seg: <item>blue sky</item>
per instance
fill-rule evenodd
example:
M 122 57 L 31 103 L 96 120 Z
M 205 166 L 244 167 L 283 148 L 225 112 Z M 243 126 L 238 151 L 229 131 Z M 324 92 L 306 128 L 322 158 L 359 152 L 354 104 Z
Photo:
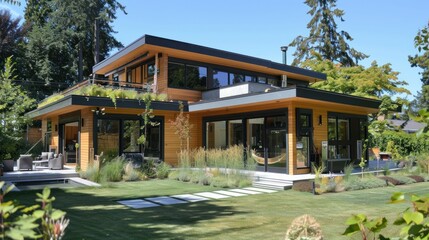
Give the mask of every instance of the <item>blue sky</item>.
M 143 35 L 148 34 L 192 43 L 281 62 L 280 46 L 289 44 L 298 35 L 307 35 L 309 30 L 305 27 L 311 18 L 306 12 L 310 9 L 300 0 L 268 0 L 264 1 L 256 0 L 223 0 L 209 1 L 193 0 L 179 1 L 175 0 L 153 1 L 119 0 L 126 7 L 127 15 L 120 13 L 114 24 L 117 39 L 126 45 Z M 374 59 L 380 64 L 391 63 L 393 70 L 400 72 L 399 79 L 410 83 L 407 87 L 414 95 L 421 87 L 419 69 L 410 67 L 407 56 L 417 53 L 413 40 L 418 30 L 422 28 L 429 22 L 429 0 L 410 0 L 406 1 L 394 0 L 358 0 L 352 1 L 338 0 L 337 6 L 345 11 L 344 22 L 337 21 L 338 29 L 347 31 L 355 39 L 349 44 L 354 48 L 371 56 L 360 63 L 368 67 Z M 19 15 L 23 14 L 24 5 L 20 7 L 0 4 L 0 8 L 9 7 Z M 288 62 L 291 62 L 294 49 L 290 48 L 288 52 Z

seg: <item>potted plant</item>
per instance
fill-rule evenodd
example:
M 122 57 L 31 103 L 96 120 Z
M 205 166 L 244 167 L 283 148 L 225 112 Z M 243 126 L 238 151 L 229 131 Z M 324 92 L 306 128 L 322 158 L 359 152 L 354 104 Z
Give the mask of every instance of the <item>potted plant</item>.
M 3 161 L 2 159 L 3 171 L 6 172 L 10 172 L 14 170 L 14 161 L 9 153 L 5 154 Z

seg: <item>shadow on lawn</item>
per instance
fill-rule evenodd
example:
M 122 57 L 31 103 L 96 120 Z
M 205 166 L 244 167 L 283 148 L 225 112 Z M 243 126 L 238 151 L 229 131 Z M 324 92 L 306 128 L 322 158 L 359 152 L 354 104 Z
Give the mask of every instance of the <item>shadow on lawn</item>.
M 214 220 L 217 218 L 222 218 L 236 214 L 243 214 L 243 212 L 237 211 L 232 207 L 219 205 L 215 204 L 216 200 L 205 201 L 194 203 L 189 203 L 140 209 L 133 209 L 115 202 L 120 199 L 113 197 L 97 196 L 80 192 L 76 192 L 59 189 L 53 189 L 51 194 L 57 198 L 54 203 L 54 207 L 67 212 L 67 216 L 71 221 L 64 239 L 187 239 L 191 238 L 200 239 L 208 236 L 220 234 L 225 232 L 222 228 L 202 231 L 203 227 L 199 226 L 197 231 L 192 228 L 200 222 Z M 34 203 L 35 193 L 38 191 L 30 191 L 18 193 L 14 197 L 24 204 L 28 205 Z M 237 230 L 232 227 L 228 227 L 227 232 Z M 155 195 L 144 197 L 155 197 Z

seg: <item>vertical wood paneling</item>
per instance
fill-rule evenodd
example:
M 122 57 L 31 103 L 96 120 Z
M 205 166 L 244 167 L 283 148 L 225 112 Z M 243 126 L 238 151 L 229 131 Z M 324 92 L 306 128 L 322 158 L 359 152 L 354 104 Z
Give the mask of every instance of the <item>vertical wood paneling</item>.
M 81 110 L 81 117 L 84 121 L 84 126 L 81 126 L 80 139 L 80 154 L 81 170 L 85 170 L 90 166 L 92 159 L 90 159 L 90 148 L 93 148 L 93 114 L 90 110 L 90 108 L 86 108 L 86 109 Z

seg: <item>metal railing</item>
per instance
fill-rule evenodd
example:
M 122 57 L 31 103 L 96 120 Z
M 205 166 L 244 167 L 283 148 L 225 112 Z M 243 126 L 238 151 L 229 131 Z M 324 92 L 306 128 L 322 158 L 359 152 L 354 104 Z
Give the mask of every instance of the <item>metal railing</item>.
M 112 88 L 115 89 L 134 90 L 140 93 L 145 92 L 153 92 L 153 86 L 152 84 L 144 83 L 132 83 L 128 82 L 116 81 L 105 79 L 87 79 L 74 85 L 68 88 L 61 92 L 59 93 L 65 96 L 70 95 L 76 90 L 77 90 L 86 86 L 89 86 L 94 84 Z

